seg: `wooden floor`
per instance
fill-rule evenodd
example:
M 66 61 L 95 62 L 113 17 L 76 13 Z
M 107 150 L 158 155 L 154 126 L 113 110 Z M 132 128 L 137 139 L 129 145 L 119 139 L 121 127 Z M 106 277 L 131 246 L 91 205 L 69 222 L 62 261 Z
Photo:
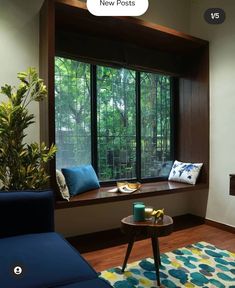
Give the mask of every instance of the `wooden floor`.
M 170 236 L 164 237 L 159 239 L 161 253 L 170 251 L 174 249 L 182 247 L 186 245 L 201 241 L 205 241 L 215 245 L 220 248 L 229 250 L 235 253 L 235 234 L 221 230 L 217 228 L 205 224 L 174 232 Z M 122 245 L 86 253 L 82 254 L 85 258 L 92 266 L 97 271 L 102 271 L 109 268 L 122 265 L 127 245 L 123 243 Z M 129 259 L 129 263 L 143 258 L 152 256 L 151 244 L 149 239 L 148 239 L 135 242 L 132 252 Z

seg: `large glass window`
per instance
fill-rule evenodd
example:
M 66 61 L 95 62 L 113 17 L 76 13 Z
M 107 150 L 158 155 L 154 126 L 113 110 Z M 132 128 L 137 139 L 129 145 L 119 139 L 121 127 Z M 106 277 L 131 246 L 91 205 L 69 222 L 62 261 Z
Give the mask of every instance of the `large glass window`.
M 91 163 L 97 171 L 100 181 L 109 181 L 121 179 L 143 179 L 163 177 L 168 176 L 173 157 L 172 152 L 172 109 L 171 78 L 168 76 L 143 72 L 139 72 L 124 68 L 113 68 L 105 66 L 93 65 L 56 56 L 55 61 L 55 131 L 58 150 L 56 157 L 56 167 L 59 168 Z
M 136 115 L 135 79 L 135 72 L 127 69 L 117 69 L 97 66 L 97 125 L 98 163 L 99 176 L 102 180 L 125 179 L 136 178 L 136 127 L 135 123 Z
M 90 92 L 90 65 L 64 58 L 56 57 L 55 66 L 55 126 L 56 144 L 58 147 L 58 151 L 56 155 L 56 167 L 59 168 L 79 165 L 80 164 L 86 164 L 91 162 L 91 112 L 90 105 L 91 107 Z
M 172 144 L 171 139 L 171 88 L 170 77 L 151 73 L 141 73 L 141 81 L 140 85 L 141 89 L 141 178 L 147 178 L 163 176 L 167 176 L 170 168 L 172 163 L 168 160 L 172 160 L 171 149 Z

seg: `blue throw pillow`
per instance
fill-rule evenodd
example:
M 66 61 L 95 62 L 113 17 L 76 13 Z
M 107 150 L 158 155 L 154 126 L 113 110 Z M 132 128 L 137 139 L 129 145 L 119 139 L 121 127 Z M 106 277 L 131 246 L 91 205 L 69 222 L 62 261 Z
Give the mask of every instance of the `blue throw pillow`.
M 92 166 L 90 165 L 80 165 L 82 166 L 67 168 L 62 168 L 61 170 L 65 177 L 66 183 L 68 187 L 70 195 L 72 196 L 91 190 L 96 189 L 100 187 L 99 181 L 95 172 Z

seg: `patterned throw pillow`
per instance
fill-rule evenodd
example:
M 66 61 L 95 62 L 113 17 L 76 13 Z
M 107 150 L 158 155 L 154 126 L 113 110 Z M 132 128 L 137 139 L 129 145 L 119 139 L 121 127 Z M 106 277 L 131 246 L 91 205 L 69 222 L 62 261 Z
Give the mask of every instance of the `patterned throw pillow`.
M 186 163 L 178 161 L 175 161 L 172 167 L 168 180 L 176 181 L 178 182 L 182 182 L 190 184 L 195 184 L 199 174 L 201 168 L 203 164 L 204 163 Z
M 63 199 L 67 199 L 65 200 L 69 201 L 70 197 L 69 191 L 67 186 L 66 183 L 65 178 L 63 174 L 60 170 L 56 170 L 56 178 L 57 184 L 59 188 L 59 190 Z

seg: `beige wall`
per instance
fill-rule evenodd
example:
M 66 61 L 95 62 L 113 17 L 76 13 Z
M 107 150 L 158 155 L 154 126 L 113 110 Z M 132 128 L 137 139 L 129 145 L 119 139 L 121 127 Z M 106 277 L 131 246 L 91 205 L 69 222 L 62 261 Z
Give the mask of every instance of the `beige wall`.
M 181 215 L 189 213 L 189 207 L 188 203 L 189 197 L 189 193 L 186 194 L 182 193 L 180 194 L 170 195 L 154 197 L 150 198 L 139 199 L 109 203 L 105 204 L 77 207 L 74 208 L 57 210 L 56 213 L 56 230 L 62 233 L 67 236 L 70 236 L 106 230 L 120 227 L 120 220 L 128 215 L 132 214 L 132 203 L 135 201 L 144 201 L 146 205 L 151 205 L 154 207 L 163 208 L 163 206 L 169 215 Z
M 190 7 L 190 0 L 149 0 L 149 7 L 145 14 L 139 18 L 162 25 L 185 33 L 189 33 L 189 27 L 190 15 L 189 11 Z
M 39 59 L 39 35 L 38 31 L 39 25 L 39 21 L 38 12 L 41 6 L 42 0 L 33 1 L 27 0 L 28 1 L 16 0 L 0 0 L 0 35 L 1 39 L 0 44 L 0 86 L 6 83 L 13 85 L 17 84 L 16 76 L 17 72 L 26 70 L 28 66 L 38 67 Z M 34 113 L 36 117 L 36 123 L 29 128 L 27 139 L 28 142 L 39 140 L 39 111 L 37 103 L 30 106 L 30 108 L 32 113 Z
M 235 198 L 228 195 L 228 174 L 235 171 L 235 159 L 233 155 L 235 144 L 235 138 L 233 134 L 235 102 L 234 97 L 235 93 L 233 85 L 235 73 L 233 68 L 235 45 L 234 33 L 235 17 L 231 17 L 231 13 L 235 13 L 234 0 L 191 0 L 191 13 L 190 12 L 190 0 L 150 0 L 150 10 L 141 18 L 160 24 L 207 39 L 211 40 L 210 55 L 211 117 L 211 143 L 210 192 L 207 213 L 208 218 L 231 225 L 235 226 Z M 25 69 L 29 66 L 38 67 L 39 55 L 38 12 L 43 0 L 1 0 L 0 19 L 0 33 L 1 37 L 0 48 L 0 85 L 7 83 L 16 83 L 15 78 L 17 72 Z M 56 227 L 58 231 L 66 235 L 74 235 L 118 227 L 120 219 L 130 212 L 132 201 L 116 202 L 116 203 L 66 209 L 56 211 Z M 148 203 L 160 208 L 165 207 L 167 212 L 172 215 L 178 215 L 190 212 L 203 216 L 206 206 L 206 195 L 202 191 L 195 193 L 181 194 L 162 196 L 144 200 Z M 202 18 L 202 12 L 209 6 L 224 7 L 228 17 L 223 25 L 213 26 L 206 24 Z M 28 141 L 39 140 L 38 104 L 31 107 L 31 112 L 36 114 L 37 122 L 29 131 Z
M 229 195 L 229 174 L 235 172 L 235 135 L 234 131 L 235 115 L 235 88 L 234 84 L 235 74 L 235 4 L 235 0 L 191 0 L 191 17 L 190 32 L 192 35 L 206 39 L 210 41 L 210 186 L 206 217 L 215 221 L 227 224 L 235 227 L 235 197 Z M 219 7 L 224 9 L 226 13 L 226 21 L 220 25 L 210 25 L 205 22 L 203 18 L 203 14 L 206 9 L 213 7 Z

